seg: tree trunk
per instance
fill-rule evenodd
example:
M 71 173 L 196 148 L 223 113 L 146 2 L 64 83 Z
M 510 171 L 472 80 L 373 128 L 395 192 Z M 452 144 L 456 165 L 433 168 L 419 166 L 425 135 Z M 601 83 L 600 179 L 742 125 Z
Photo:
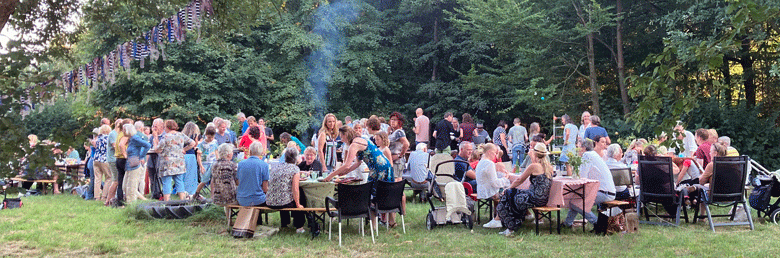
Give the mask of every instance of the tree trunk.
M 728 57 L 724 56 L 723 64 L 721 68 L 721 71 L 723 74 L 725 90 L 724 90 L 726 97 L 725 95 L 726 102 L 730 104 L 728 105 L 733 105 L 732 100 L 733 90 L 731 84 L 731 80 L 730 67 Z
M 628 116 L 630 111 L 629 108 L 629 101 L 627 93 L 627 89 L 625 83 L 625 65 L 623 52 L 622 27 L 623 11 L 622 4 L 622 0 L 616 0 L 616 11 L 618 16 L 616 26 L 616 41 L 617 61 L 617 65 L 619 84 L 621 95 L 623 110 L 624 117 Z
M 7 23 L 10 17 L 14 12 L 19 0 L 0 0 L 0 31 L 2 31 L 4 27 Z
M 740 63 L 743 69 L 744 84 L 745 92 L 745 97 L 747 102 L 747 106 L 751 107 L 755 106 L 756 102 L 756 92 L 755 77 L 755 73 L 753 65 L 754 62 L 750 54 L 750 40 L 746 38 L 747 39 L 743 39 L 740 59 Z
M 595 115 L 599 115 L 600 113 L 599 102 L 600 90 L 598 86 L 597 81 L 595 66 L 595 59 L 593 39 L 593 33 L 587 35 L 587 39 L 588 47 L 587 54 L 589 66 L 589 78 L 591 91 L 592 110 Z
M 432 72 L 431 81 L 436 81 L 437 63 L 438 60 L 437 60 L 435 55 L 434 55 Z M 437 43 L 438 41 L 438 34 L 437 36 L 438 28 L 438 20 L 435 20 L 434 23 L 434 42 Z

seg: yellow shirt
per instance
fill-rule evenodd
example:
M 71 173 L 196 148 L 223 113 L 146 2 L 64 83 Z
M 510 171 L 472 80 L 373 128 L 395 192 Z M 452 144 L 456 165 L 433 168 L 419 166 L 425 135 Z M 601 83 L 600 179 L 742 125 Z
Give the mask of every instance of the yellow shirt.
M 740 155 L 738 151 L 734 148 L 732 147 L 728 147 L 727 151 L 727 155 L 725 156 L 733 157 L 738 156 Z
M 117 158 L 126 158 L 122 153 L 127 147 L 127 143 L 123 144 L 125 145 L 120 145 L 121 140 L 126 136 L 124 134 L 121 130 L 117 135 L 116 141 L 114 145 L 115 152 L 114 155 Z

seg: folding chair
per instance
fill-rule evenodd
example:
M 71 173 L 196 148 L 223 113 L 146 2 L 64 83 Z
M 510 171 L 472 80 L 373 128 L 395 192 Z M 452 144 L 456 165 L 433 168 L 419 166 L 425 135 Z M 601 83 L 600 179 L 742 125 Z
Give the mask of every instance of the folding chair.
M 339 246 L 341 246 L 341 223 L 343 219 L 361 218 L 361 234 L 365 235 L 364 229 L 365 223 L 364 219 L 369 218 L 370 228 L 372 240 L 375 244 L 374 233 L 374 223 L 370 219 L 370 200 L 371 190 L 373 185 L 370 182 L 365 184 L 357 185 L 352 185 L 338 184 L 338 192 L 339 200 L 336 200 L 330 197 L 326 197 L 325 201 L 328 214 L 331 217 L 329 225 L 329 240 L 331 239 L 332 223 L 334 218 L 338 218 L 339 230 Z M 336 211 L 331 211 L 331 206 L 336 208 Z
M 376 190 L 376 195 L 372 202 L 376 205 L 372 209 L 377 215 L 382 214 L 399 213 L 401 218 L 401 222 L 404 234 L 406 233 L 405 226 L 404 212 L 402 208 L 402 203 L 403 189 L 406 182 L 404 179 L 403 181 L 390 183 L 381 181 L 376 182 L 377 185 Z M 378 225 L 378 215 L 375 218 L 375 225 Z M 389 223 L 386 224 L 389 231 Z M 377 236 L 379 232 L 376 226 Z
M 749 225 L 752 231 L 754 226 L 750 212 L 750 208 L 745 201 L 744 185 L 748 172 L 748 156 L 743 155 L 736 157 L 713 157 L 713 172 L 712 179 L 710 183 L 709 192 L 702 190 L 699 199 L 704 206 L 707 213 L 706 217 L 713 232 L 715 231 L 715 226 Z M 739 203 L 741 203 L 747 214 L 748 222 L 714 223 L 712 217 L 728 217 L 733 220 Z M 710 205 L 722 207 L 734 206 L 728 214 L 711 215 Z M 694 223 L 699 218 L 704 218 L 704 215 L 698 215 L 699 208 L 695 206 Z
M 637 211 L 643 212 L 645 216 L 645 220 L 638 221 L 645 224 L 664 225 L 671 224 L 664 222 L 654 222 L 650 221 L 650 215 L 646 205 L 654 203 L 656 207 L 654 216 L 661 218 L 675 218 L 674 226 L 679 226 L 680 220 L 680 212 L 683 212 L 686 223 L 688 223 L 688 218 L 687 211 L 683 205 L 683 198 L 687 195 L 687 191 L 679 192 L 675 190 L 674 177 L 671 157 L 651 156 L 639 156 L 638 167 L 638 172 L 641 184 L 639 199 L 637 202 Z M 669 215 L 658 214 L 658 205 L 663 205 L 667 208 L 673 208 L 670 206 L 676 206 L 676 212 L 675 216 Z

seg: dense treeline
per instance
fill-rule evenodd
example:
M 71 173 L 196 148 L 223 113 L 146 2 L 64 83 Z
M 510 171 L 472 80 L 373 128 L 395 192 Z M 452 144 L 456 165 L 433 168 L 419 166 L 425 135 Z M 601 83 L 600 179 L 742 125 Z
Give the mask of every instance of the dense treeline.
M 780 28 L 780 3 L 768 0 L 722 1 L 646 0 L 642 1 L 564 0 L 343 0 L 330 2 L 314 0 L 272 0 L 256 3 L 252 1 L 215 1 L 217 15 L 206 24 L 200 35 L 189 35 L 186 43 L 166 47 L 167 59 L 156 61 L 141 68 L 136 64 L 114 84 L 94 92 L 82 100 L 109 115 L 141 118 L 162 117 L 203 123 L 215 116 L 241 112 L 265 118 L 278 132 L 287 131 L 303 135 L 317 127 L 323 111 L 356 117 L 400 111 L 411 118 L 415 107 L 423 107 L 435 122 L 446 111 L 472 114 L 491 129 L 500 119 L 522 118 L 525 124 L 538 120 L 548 133 L 554 115 L 578 115 L 586 109 L 601 115 L 608 130 L 622 136 L 650 137 L 670 128 L 677 119 L 686 122 L 690 127 L 722 128 L 737 148 L 774 168 L 780 166 L 780 158 L 774 149 L 780 137 L 775 121 L 780 105 L 778 43 Z M 90 0 L 85 4 L 84 17 L 67 56 L 72 64 L 103 54 L 119 42 L 129 40 L 186 1 L 162 1 L 157 5 L 139 5 L 137 1 Z M 323 90 L 312 82 L 312 54 L 335 42 L 335 59 Z M 329 19 L 328 12 L 342 12 L 335 5 L 355 13 L 354 19 Z

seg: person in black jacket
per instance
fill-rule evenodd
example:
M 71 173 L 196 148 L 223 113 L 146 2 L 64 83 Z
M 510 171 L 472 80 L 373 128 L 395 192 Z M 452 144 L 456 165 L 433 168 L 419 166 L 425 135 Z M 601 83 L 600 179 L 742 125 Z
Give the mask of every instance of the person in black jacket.
M 433 134 L 436 140 L 435 148 L 437 153 L 444 153 L 449 154 L 451 150 L 450 145 L 451 141 L 455 138 L 460 136 L 458 131 L 455 131 L 452 124 L 453 116 L 452 112 L 446 112 L 443 119 L 436 124 L 435 130 Z

